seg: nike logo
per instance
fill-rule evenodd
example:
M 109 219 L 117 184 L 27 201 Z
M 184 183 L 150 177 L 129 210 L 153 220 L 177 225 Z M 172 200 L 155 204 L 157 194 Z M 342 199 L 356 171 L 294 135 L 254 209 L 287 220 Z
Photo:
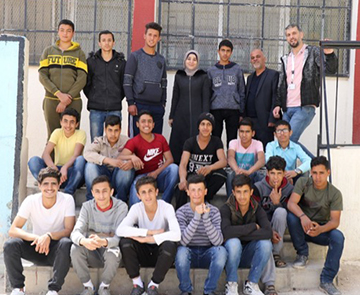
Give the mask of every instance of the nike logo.
M 156 157 L 157 156 L 162 154 L 162 152 L 158 150 L 160 149 L 158 148 L 153 148 L 155 149 L 150 149 L 146 152 L 148 153 L 144 156 L 144 161 L 149 161 Z

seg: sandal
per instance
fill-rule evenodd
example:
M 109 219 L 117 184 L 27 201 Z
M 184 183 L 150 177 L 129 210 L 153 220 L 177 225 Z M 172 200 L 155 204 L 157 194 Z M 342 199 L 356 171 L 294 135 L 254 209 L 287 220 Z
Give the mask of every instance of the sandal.
M 274 259 L 275 265 L 277 268 L 284 268 L 288 265 L 287 264 L 284 260 L 281 259 L 280 255 L 276 254 L 273 255 Z
M 275 290 L 275 286 L 273 285 L 269 285 L 267 286 L 266 286 L 265 290 L 264 295 L 278 295 L 277 291 Z

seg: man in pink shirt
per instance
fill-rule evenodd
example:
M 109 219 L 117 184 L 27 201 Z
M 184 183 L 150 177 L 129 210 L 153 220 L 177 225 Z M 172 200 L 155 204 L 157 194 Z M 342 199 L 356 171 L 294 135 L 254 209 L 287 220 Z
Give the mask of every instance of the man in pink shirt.
M 291 48 L 291 52 L 281 58 L 282 68 L 280 72 L 278 88 L 278 95 L 273 112 L 274 118 L 280 118 L 280 111 L 282 108 L 283 114 L 283 119 L 288 122 L 292 127 L 293 133 L 290 139 L 297 144 L 300 137 L 303 132 L 311 122 L 315 115 L 315 109 L 319 106 L 321 97 L 320 94 L 320 47 L 304 44 L 303 39 L 304 34 L 301 29 L 297 24 L 290 24 L 285 29 L 286 39 Z M 326 74 L 334 74 L 337 70 L 337 57 L 332 49 L 324 49 L 326 70 Z M 314 157 L 305 147 L 301 145 L 305 152 L 311 157 Z

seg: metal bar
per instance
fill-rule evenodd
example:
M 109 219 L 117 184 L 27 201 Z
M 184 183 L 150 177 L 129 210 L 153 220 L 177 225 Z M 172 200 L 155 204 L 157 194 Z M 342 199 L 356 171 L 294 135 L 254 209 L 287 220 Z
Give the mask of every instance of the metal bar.
M 228 14 L 227 21 L 226 36 L 227 39 L 229 39 L 230 31 L 230 12 L 231 0 L 228 0 L 227 11 L 227 16 Z
M 27 20 L 27 10 L 28 6 L 27 4 L 27 0 L 24 0 L 24 5 L 25 3 L 24 10 L 24 15 L 25 13 L 24 18 L 24 36 L 26 37 Z
M 192 15 L 191 32 L 191 48 L 194 49 L 195 39 L 195 2 L 197 1 L 193 1 L 192 6 Z
M 328 147 L 332 148 L 345 147 L 360 147 L 360 144 L 328 144 L 330 145 L 324 144 L 320 144 L 319 147 L 321 149 L 327 149 Z
M 128 30 L 127 35 L 128 33 L 127 43 L 128 41 L 127 48 L 127 57 L 128 59 L 131 53 L 131 42 L 132 22 L 132 0 L 129 0 L 128 3 Z M 159 4 L 160 8 L 161 6 L 161 4 Z M 161 3 L 161 1 L 159 2 Z
M 336 143 L 337 127 L 337 119 L 338 111 L 337 113 L 338 107 L 338 98 L 339 80 L 337 76 L 336 83 L 336 89 L 335 106 L 335 110 L 334 127 L 334 143 Z M 339 60 L 337 60 L 337 68 L 339 68 Z M 339 56 L 339 49 L 337 49 L 337 56 Z
M 261 50 L 263 50 L 264 40 L 263 41 L 264 35 L 264 28 L 265 12 L 265 0 L 263 0 L 262 15 L 261 33 L 261 37 L 262 39 L 260 43 L 261 44 L 260 46 Z
M 97 36 L 96 35 L 97 19 L 97 0 L 94 0 L 94 19 L 93 40 L 93 51 L 95 54 L 95 41 Z
M 319 43 L 320 47 L 324 48 L 322 49 L 329 48 L 350 49 L 360 49 L 360 41 L 338 41 L 326 40 L 328 41 L 320 40 Z
M 64 19 L 63 18 L 63 0 L 60 0 L 60 20 Z
M 331 170 L 331 165 L 330 144 L 329 128 L 328 115 L 327 95 L 326 89 L 325 72 L 325 57 L 322 47 L 320 50 L 321 73 L 321 77 L 323 86 L 323 93 L 325 117 L 326 136 L 327 144 L 327 149 L 329 165 L 329 166 Z M 331 184 L 332 181 L 332 177 L 330 173 L 329 180 Z

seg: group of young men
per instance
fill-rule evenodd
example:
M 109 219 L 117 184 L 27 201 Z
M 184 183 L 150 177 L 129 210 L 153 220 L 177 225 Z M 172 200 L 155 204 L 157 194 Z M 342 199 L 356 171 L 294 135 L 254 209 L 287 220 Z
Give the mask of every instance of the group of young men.
M 338 229 L 342 205 L 342 194 L 326 180 L 331 170 L 325 157 L 314 157 L 296 141 L 312 119 L 320 100 L 314 88 L 319 89 L 319 49 L 302 43 L 303 34 L 297 24 L 286 27 L 286 38 L 293 51 L 283 60 L 283 73 L 279 73 L 265 67 L 266 58 L 260 49 L 251 52 L 251 62 L 255 70 L 249 77 L 246 87 L 241 67 L 230 61 L 233 45 L 228 39 L 219 44 L 220 61 L 207 72 L 212 82 L 213 97 L 210 112 L 201 114 L 198 120 L 199 134 L 185 141 L 180 166 L 175 165 L 167 140 L 161 135 L 166 99 L 166 60 L 155 51 L 162 28 L 154 22 L 146 26 L 144 48 L 132 53 L 126 63 L 123 55 L 113 50 L 115 36 L 107 30 L 99 34 L 99 51 L 91 54 L 87 61 L 78 44 L 72 41 L 75 25 L 66 19 L 59 23 L 59 42 L 45 50 L 40 62 L 39 77 L 46 90 L 44 109 L 49 139 L 42 156 L 29 159 L 29 169 L 37 180 L 41 193 L 26 197 L 9 231 L 11 238 L 4 244 L 4 259 L 14 295 L 23 295 L 25 290 L 21 257 L 41 265 L 53 265 L 54 273 L 48 285 L 48 295 L 56 295 L 63 284 L 71 262 L 84 288 L 82 295 L 92 295 L 97 291 L 89 276 L 89 267 L 104 267 L 97 293 L 104 295 L 110 294 L 110 284 L 122 259 L 133 285 L 132 295 L 155 295 L 169 268 L 175 263 L 181 294 L 191 294 L 193 289 L 190 277 L 190 267 L 209 268 L 203 294 L 215 294 L 219 277 L 224 269 L 226 273 L 226 295 L 238 295 L 238 267 L 251 267 L 243 288 L 244 294 L 263 294 L 258 285 L 260 280 L 265 284 L 265 295 L 275 295 L 275 267 L 287 267 L 280 255 L 287 224 L 297 255 L 293 268 L 304 268 L 309 259 L 307 241 L 330 246 L 320 280 L 320 288 L 328 294 L 341 294 L 332 283 L 338 271 L 344 240 L 342 233 Z M 91 145 L 85 148 L 86 134 L 79 127 L 81 106 L 80 89 L 86 93 L 90 113 Z M 75 207 L 72 195 L 86 181 L 87 199 L 75 224 Z M 121 101 L 125 95 L 128 102 L 130 138 L 121 134 Z M 228 201 L 219 209 L 209 203 L 226 182 Z M 151 280 L 146 287 L 140 276 L 139 267 L 155 267 Z M 326 54 L 328 72 L 336 71 L 336 57 L 331 49 Z M 221 138 L 223 120 L 227 129 L 227 160 Z M 26 232 L 23 228 L 28 219 L 33 224 L 33 233 Z M 170 202 L 176 196 L 176 212 Z M 280 121 L 280 107 L 284 112 Z M 162 201 L 156 198 L 162 192 Z M 305 174 L 310 169 L 311 178 Z

